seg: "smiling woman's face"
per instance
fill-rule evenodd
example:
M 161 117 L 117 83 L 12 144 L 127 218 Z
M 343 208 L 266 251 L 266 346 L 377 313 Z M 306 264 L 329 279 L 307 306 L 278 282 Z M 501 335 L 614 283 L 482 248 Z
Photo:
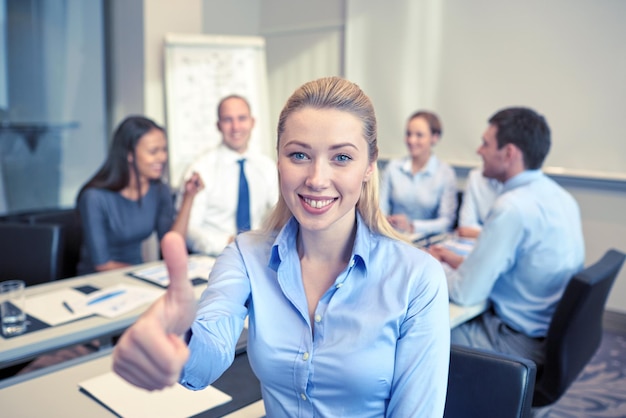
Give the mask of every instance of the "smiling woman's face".
M 141 137 L 137 143 L 135 151 L 135 157 L 138 170 L 140 177 L 150 180 L 155 180 L 161 178 L 164 170 L 167 159 L 167 142 L 163 131 L 156 129 L 152 129 Z M 129 164 L 132 164 L 132 154 L 129 154 Z
M 355 220 L 355 208 L 362 191 L 363 183 L 368 181 L 374 169 L 374 163 L 369 161 L 367 143 L 363 136 L 362 122 L 351 113 L 332 109 L 318 109 L 306 107 L 291 114 L 285 122 L 285 128 L 279 140 L 278 157 L 278 165 L 281 193 L 287 205 L 300 224 L 301 228 L 308 230 L 330 230 L 336 228 L 352 228 Z

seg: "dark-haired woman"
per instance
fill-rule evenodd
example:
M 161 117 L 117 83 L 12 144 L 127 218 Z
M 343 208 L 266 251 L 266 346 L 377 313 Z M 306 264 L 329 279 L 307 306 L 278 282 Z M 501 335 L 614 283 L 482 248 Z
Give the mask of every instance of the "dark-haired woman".
M 143 241 L 156 231 L 159 241 L 168 231 L 173 230 L 185 236 L 192 200 L 204 184 L 196 173 L 186 182 L 184 198 L 177 217 L 174 208 L 171 190 L 161 179 L 167 160 L 167 142 L 164 129 L 151 120 L 140 116 L 132 116 L 125 119 L 116 130 L 106 161 L 96 174 L 83 186 L 78 195 L 77 204 L 82 223 L 84 236 L 78 268 L 79 274 L 115 269 L 143 262 L 141 247 Z

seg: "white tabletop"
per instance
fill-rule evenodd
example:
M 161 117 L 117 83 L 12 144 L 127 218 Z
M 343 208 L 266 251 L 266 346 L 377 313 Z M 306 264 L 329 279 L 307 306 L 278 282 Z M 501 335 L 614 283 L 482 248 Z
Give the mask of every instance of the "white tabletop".
M 99 316 L 93 316 L 35 331 L 11 338 L 4 338 L 0 335 L 0 368 L 30 360 L 44 353 L 65 347 L 99 338 L 104 338 L 119 335 L 136 320 L 141 313 L 147 308 L 147 304 L 112 319 Z M 55 281 L 26 288 L 26 297 L 42 294 L 62 289 L 86 285 L 90 285 L 100 288 L 108 287 L 119 284 L 125 285 L 144 286 L 164 292 L 162 288 L 139 279 L 131 277 L 126 273 L 154 265 L 163 264 L 162 260 L 122 269 Z M 206 284 L 195 285 L 196 294 L 199 298 Z

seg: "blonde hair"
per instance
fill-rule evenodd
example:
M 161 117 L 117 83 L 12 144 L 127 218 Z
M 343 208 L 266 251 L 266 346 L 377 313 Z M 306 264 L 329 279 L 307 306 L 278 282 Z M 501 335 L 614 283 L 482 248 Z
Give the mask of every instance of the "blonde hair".
M 378 157 L 377 136 L 377 123 L 374 109 L 370 99 L 356 84 L 339 77 L 327 77 L 308 82 L 299 87 L 288 99 L 280 114 L 277 129 L 277 150 L 284 130 L 286 121 L 291 114 L 304 108 L 325 109 L 333 109 L 351 113 L 362 121 L 363 136 L 368 145 L 369 162 L 374 164 L 374 170 L 369 180 L 363 183 L 362 191 L 356 206 L 357 210 L 371 231 L 396 239 L 403 239 L 386 220 L 379 207 L 379 180 L 376 162 Z M 266 221 L 265 226 L 266 231 L 280 230 L 293 215 L 286 204 L 282 194 L 279 194 L 277 205 Z

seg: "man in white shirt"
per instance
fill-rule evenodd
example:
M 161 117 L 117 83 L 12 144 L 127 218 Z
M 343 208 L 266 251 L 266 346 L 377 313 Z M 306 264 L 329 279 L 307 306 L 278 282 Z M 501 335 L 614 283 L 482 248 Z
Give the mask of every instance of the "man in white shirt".
M 242 163 L 249 192 L 249 212 L 250 228 L 255 229 L 260 227 L 265 217 L 278 199 L 278 185 L 276 164 L 268 157 L 256 152 L 250 152 L 248 147 L 251 134 L 255 121 L 251 115 L 250 106 L 246 99 L 237 95 L 231 95 L 222 99 L 218 106 L 218 118 L 217 127 L 222 135 L 222 141 L 220 145 L 197 158 L 188 168 L 185 178 L 196 172 L 200 174 L 205 186 L 203 190 L 196 195 L 190 216 L 187 238 L 187 244 L 191 252 L 218 255 L 233 240 L 238 231 L 237 221 L 240 181 L 240 172 Z M 244 230 L 248 228 L 238 228 Z

